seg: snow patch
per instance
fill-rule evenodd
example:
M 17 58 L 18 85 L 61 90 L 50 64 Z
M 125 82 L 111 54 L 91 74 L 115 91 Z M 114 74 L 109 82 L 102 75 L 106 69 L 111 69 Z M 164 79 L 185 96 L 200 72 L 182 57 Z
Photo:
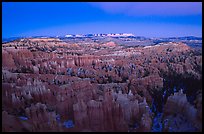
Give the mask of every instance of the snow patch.
M 69 121 L 65 121 L 63 124 L 66 128 L 70 128 L 74 127 L 73 121 L 71 120 L 67 120 Z
M 22 120 L 28 120 L 28 117 L 24 116 L 20 116 L 18 117 Z

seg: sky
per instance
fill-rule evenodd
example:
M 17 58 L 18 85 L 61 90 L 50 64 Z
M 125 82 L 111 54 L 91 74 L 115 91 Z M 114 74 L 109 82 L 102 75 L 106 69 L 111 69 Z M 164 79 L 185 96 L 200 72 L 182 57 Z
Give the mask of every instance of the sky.
M 112 33 L 132 33 L 137 36 L 154 37 L 170 37 L 193 36 L 202 37 L 202 2 L 2 2 L 2 38 L 18 37 L 25 36 L 27 37 L 32 36 L 63 36 L 67 34 Z

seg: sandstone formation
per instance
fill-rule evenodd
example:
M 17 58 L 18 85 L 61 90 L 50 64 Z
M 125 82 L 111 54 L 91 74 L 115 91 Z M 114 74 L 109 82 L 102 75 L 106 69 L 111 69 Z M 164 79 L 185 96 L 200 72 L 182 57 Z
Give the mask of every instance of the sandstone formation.
M 192 48 L 183 43 L 168 42 L 150 46 L 128 47 L 116 44 L 115 42 L 88 43 L 80 42 L 74 43 L 66 42 L 56 38 L 49 38 L 45 39 L 35 38 L 22 39 L 2 44 L 2 131 L 6 132 L 17 131 L 35 131 L 39 132 L 43 131 L 80 131 L 84 132 L 89 131 L 98 131 L 102 132 L 111 131 L 147 132 L 152 131 L 152 127 L 156 126 L 154 123 L 159 114 L 156 112 L 162 112 L 160 121 L 163 127 L 162 131 L 202 131 L 202 55 L 197 54 Z M 179 89 L 185 89 L 183 94 Z M 171 123 L 175 120 L 177 125 Z

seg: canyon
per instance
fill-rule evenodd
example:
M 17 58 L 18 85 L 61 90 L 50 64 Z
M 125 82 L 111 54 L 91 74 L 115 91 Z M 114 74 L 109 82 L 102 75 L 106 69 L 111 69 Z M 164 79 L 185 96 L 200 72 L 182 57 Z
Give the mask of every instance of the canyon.
M 43 132 L 47 131 L 52 132 L 56 131 L 61 132 L 131 132 L 198 132 L 202 131 L 202 52 L 195 49 L 182 42 L 161 42 L 155 45 L 141 46 L 124 46 L 113 41 L 97 42 L 86 38 L 82 43 L 78 42 L 68 41 L 57 38 L 26 38 L 12 41 L 2 44 L 2 131 L 7 132 Z

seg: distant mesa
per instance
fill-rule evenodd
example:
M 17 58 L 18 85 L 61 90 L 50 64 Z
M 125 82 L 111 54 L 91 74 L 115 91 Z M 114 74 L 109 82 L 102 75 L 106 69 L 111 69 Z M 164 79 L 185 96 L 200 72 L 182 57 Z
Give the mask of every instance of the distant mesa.
M 101 34 L 79 34 L 73 35 L 75 34 L 69 34 L 65 35 L 66 38 L 75 37 L 134 37 L 135 35 L 131 33 L 113 33 L 105 34 L 99 33 Z
M 119 33 L 121 34 L 115 33 L 117 34 L 107 34 L 107 36 L 116 37 L 125 37 L 134 36 L 134 34 L 130 33 Z

